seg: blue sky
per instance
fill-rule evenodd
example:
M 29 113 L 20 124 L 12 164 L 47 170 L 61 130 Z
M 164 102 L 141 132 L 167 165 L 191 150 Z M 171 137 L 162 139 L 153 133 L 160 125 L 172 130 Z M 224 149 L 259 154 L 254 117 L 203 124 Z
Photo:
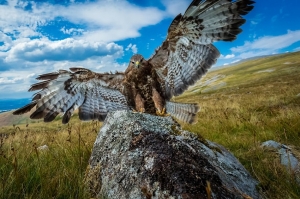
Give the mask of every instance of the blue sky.
M 73 67 L 85 67 L 98 72 L 115 71 L 125 71 L 129 58 L 134 53 L 142 54 L 148 59 L 165 38 L 169 25 L 174 17 L 179 13 L 183 13 L 192 0 L 86 0 L 49 0 L 30 1 L 14 0 L 0 0 L 0 98 L 23 98 L 30 97 L 33 93 L 26 92 L 30 85 L 36 82 L 35 77 L 40 74 Z M 300 51 L 300 45 L 299 0 L 257 0 L 254 10 L 246 16 L 247 22 L 242 27 L 243 31 L 234 42 L 219 42 L 215 43 L 222 54 L 215 66 L 227 65 L 249 57 L 287 52 Z

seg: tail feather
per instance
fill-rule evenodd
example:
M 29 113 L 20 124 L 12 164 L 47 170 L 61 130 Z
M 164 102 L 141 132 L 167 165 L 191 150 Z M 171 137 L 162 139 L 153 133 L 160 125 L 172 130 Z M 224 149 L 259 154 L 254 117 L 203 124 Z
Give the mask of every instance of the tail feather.
M 166 104 L 166 111 L 172 116 L 184 122 L 189 123 L 194 123 L 196 120 L 196 115 L 199 110 L 199 108 L 197 104 L 193 104 L 179 103 L 171 102 L 167 101 Z

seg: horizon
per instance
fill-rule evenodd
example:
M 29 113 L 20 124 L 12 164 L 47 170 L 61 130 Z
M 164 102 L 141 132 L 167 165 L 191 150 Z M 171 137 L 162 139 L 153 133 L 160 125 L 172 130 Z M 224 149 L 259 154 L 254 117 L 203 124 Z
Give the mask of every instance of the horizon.
M 97 72 L 122 71 L 126 69 L 129 59 L 135 52 L 141 54 L 148 59 L 165 38 L 167 34 L 167 30 L 171 22 L 176 15 L 185 11 L 192 0 L 179 0 L 175 2 L 171 0 L 140 1 L 136 0 L 105 0 L 101 1 L 93 0 L 87 1 L 79 0 L 53 1 L 27 1 L 16 0 L 12 1 L 0 1 L 0 99 L 29 99 L 33 93 L 27 92 L 31 84 L 38 82 L 34 78 L 40 74 L 75 67 L 84 67 Z M 298 0 L 278 0 L 275 5 L 272 0 L 256 1 L 254 8 L 245 18 L 247 22 L 240 28 L 244 29 L 233 42 L 215 42 L 214 44 L 219 50 L 221 54 L 215 67 L 230 65 L 242 60 L 254 57 L 277 54 L 288 52 L 295 52 L 300 50 L 300 26 L 297 21 L 298 15 L 297 10 L 299 4 Z
M 247 58 L 243 60 L 241 60 L 237 62 L 226 65 L 216 66 L 210 69 L 203 77 L 211 71 L 217 70 L 221 69 L 225 67 L 233 67 L 239 64 L 242 64 L 245 60 L 246 62 L 249 61 L 256 60 L 267 57 L 276 56 L 281 56 L 287 54 L 296 53 L 300 53 L 300 51 L 295 51 L 297 52 L 287 52 L 276 54 L 266 55 L 258 56 Z M 0 102 L 3 101 L 12 101 L 27 100 L 31 101 L 32 99 L 31 95 L 30 97 L 16 98 L 0 98 Z M 201 78 L 200 80 L 197 81 L 201 81 Z M 27 104 L 26 102 L 24 105 Z M 33 91 L 32 94 L 34 94 Z M 1 112 L 1 107 L 0 110 Z

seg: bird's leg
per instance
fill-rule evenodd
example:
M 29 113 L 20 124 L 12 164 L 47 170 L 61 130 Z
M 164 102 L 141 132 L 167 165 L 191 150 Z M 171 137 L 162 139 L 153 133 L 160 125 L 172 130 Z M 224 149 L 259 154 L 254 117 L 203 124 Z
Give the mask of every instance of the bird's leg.
M 166 111 L 164 107 L 162 110 L 157 109 L 156 112 L 157 115 L 160 116 L 168 116 L 171 114 L 166 113 Z
M 138 113 L 139 112 L 143 113 L 145 112 L 144 101 L 144 100 L 138 92 L 135 97 L 135 107 Z
M 156 110 L 156 114 L 159 116 L 167 116 L 170 114 L 167 114 L 164 106 L 164 102 L 163 99 L 157 90 L 153 87 L 152 90 L 152 98 L 154 102 Z

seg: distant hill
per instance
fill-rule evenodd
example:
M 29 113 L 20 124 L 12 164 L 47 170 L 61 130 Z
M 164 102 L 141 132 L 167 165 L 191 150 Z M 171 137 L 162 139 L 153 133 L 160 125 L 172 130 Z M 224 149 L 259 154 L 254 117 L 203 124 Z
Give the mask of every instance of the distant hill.
M 252 57 L 240 60 L 241 61 L 236 62 L 231 64 L 218 66 L 214 67 L 215 71 L 216 70 L 223 67 L 228 67 L 235 66 L 242 63 L 253 60 L 262 59 L 262 58 L 275 57 L 286 55 L 288 54 L 299 53 L 300 51 L 296 51 L 298 52 L 291 52 L 279 54 L 264 55 Z
M 33 123 L 31 122 L 33 121 L 29 118 L 30 114 L 31 113 L 27 113 L 23 115 L 17 115 L 17 116 L 12 114 L 13 111 L 10 111 L 6 112 L 0 113 L 0 127 L 5 126 L 10 126 L 14 124 L 16 125 L 21 124 Z

